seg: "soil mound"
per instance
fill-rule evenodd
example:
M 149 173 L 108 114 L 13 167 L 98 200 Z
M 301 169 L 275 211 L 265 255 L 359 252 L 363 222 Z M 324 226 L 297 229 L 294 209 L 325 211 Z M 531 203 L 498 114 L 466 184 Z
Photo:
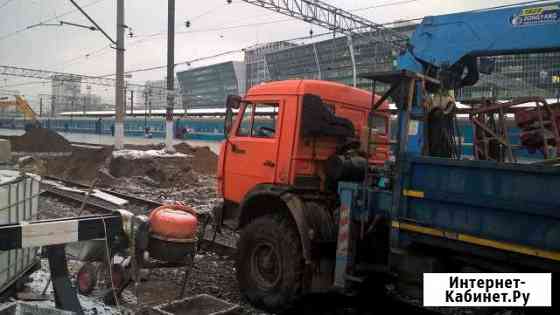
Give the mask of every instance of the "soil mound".
M 161 150 L 165 148 L 165 144 L 163 143 L 160 143 L 156 144 L 125 144 L 124 147 L 125 149 L 132 150 L 140 150 L 144 151 L 149 150 Z
M 51 152 L 56 153 L 65 153 L 70 154 L 72 151 L 72 146 L 69 141 L 64 138 L 64 137 L 53 131 L 45 128 L 32 128 L 23 135 L 10 137 L 11 147 L 13 152 L 30 153 L 47 153 Z
M 61 157 L 54 159 L 46 159 L 46 165 L 47 175 L 50 175 L 78 182 L 89 184 L 98 176 L 98 171 L 103 168 L 104 165 L 111 156 L 112 148 L 108 147 L 92 148 L 93 147 L 72 146 L 73 150 L 70 156 Z
M 193 170 L 197 172 L 210 175 L 214 175 L 217 170 L 218 156 L 207 147 L 193 147 L 186 143 L 182 142 L 174 146 L 176 151 L 185 154 L 192 155 L 191 162 Z
M 194 153 L 196 148 L 195 148 L 187 143 L 183 142 L 180 143 L 173 146 L 176 151 L 177 152 L 185 154 L 192 154 Z
M 193 184 L 196 180 L 196 175 L 192 173 L 191 161 L 189 157 L 183 154 L 165 155 L 162 150 L 159 155 L 149 151 L 129 151 L 131 152 L 113 154 L 108 166 L 108 171 L 109 175 L 117 179 L 124 178 L 131 179 L 136 179 L 137 182 L 152 186 L 163 188 L 169 187 L 182 188 Z

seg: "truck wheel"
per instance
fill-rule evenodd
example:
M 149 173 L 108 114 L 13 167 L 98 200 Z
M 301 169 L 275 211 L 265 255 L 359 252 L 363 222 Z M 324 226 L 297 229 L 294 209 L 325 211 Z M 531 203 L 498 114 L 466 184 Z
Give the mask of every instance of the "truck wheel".
M 296 226 L 289 217 L 278 215 L 267 215 L 258 218 L 248 224 L 242 231 L 238 245 L 238 253 L 236 263 L 237 277 L 241 293 L 252 305 L 271 311 L 279 311 L 289 308 L 301 293 L 303 278 L 304 264 L 300 240 Z

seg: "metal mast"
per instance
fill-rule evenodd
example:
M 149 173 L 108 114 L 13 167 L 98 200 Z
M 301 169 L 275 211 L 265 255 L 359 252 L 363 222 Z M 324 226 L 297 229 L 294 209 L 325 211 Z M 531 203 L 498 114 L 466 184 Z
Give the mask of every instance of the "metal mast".
M 117 21 L 116 30 L 117 34 L 116 57 L 116 73 L 115 96 L 115 141 L 114 145 L 116 150 L 124 149 L 124 118 L 125 116 L 124 91 L 124 30 L 125 26 L 124 21 L 124 0 L 117 0 Z
M 166 151 L 170 152 L 174 151 L 173 144 L 173 111 L 175 99 L 174 84 L 174 50 L 175 24 L 175 0 L 168 0 L 168 34 L 167 57 L 167 98 L 166 121 L 166 126 L 165 147 Z

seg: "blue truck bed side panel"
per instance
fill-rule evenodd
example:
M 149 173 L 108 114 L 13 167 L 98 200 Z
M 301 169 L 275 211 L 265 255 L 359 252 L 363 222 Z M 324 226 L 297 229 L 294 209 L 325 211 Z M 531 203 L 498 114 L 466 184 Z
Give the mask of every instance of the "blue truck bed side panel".
M 502 165 L 485 161 L 459 161 L 420 157 L 406 161 L 405 174 L 402 179 L 404 189 L 423 192 L 423 198 L 406 197 L 396 215 L 398 219 L 409 220 L 421 225 L 459 232 L 489 239 L 526 245 L 549 250 L 560 250 L 560 196 L 558 192 L 560 185 L 560 168 L 528 165 Z

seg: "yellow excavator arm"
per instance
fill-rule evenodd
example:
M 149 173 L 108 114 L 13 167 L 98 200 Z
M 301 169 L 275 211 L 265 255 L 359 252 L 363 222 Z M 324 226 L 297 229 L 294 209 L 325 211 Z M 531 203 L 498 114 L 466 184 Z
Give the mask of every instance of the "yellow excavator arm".
M 24 97 L 17 95 L 15 97 L 15 101 L 0 101 L 0 108 L 7 107 L 15 106 L 20 112 L 22 112 L 25 117 L 32 120 L 32 121 L 36 121 L 37 114 L 36 116 L 36 114 L 31 107 Z

